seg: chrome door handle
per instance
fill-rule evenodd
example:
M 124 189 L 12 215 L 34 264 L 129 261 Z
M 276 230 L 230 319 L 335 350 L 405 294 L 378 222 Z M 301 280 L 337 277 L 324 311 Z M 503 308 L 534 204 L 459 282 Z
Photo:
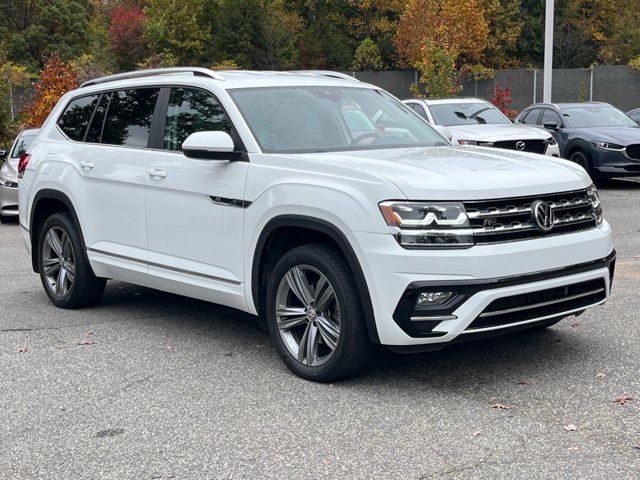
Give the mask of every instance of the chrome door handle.
M 84 161 L 80 161 L 80 166 L 85 170 L 89 170 L 94 168 L 95 166 L 96 165 L 92 162 L 82 160 Z
M 168 176 L 167 175 L 166 171 L 162 170 L 149 169 L 148 171 L 148 175 L 155 178 L 165 178 Z

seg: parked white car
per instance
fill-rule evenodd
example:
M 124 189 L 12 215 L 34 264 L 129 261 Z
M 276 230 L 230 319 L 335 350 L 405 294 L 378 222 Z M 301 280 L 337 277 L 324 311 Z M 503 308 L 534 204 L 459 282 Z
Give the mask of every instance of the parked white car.
M 440 99 L 436 100 L 420 99 L 405 100 L 404 103 L 408 105 L 431 124 L 440 128 L 441 133 L 445 134 L 453 144 L 484 146 L 543 154 L 555 157 L 560 157 L 559 148 L 556 141 L 549 133 L 536 128 L 512 123 L 502 112 L 493 105 L 485 100 L 474 98 L 459 98 L 457 99 Z
M 0 168 L 0 222 L 5 223 L 18 216 L 18 174 L 17 170 L 20 157 L 27 149 L 30 144 L 37 134 L 38 129 L 25 129 L 18 134 L 9 151 L 0 151 L 0 155 L 4 160 Z
M 603 218 L 598 193 L 585 171 L 574 163 L 527 153 L 468 146 L 455 148 L 408 108 L 385 91 L 335 72 L 216 72 L 199 68 L 177 68 L 135 72 L 93 80 L 62 97 L 19 166 L 20 228 L 34 267 L 51 302 L 62 308 L 85 307 L 100 301 L 107 279 L 115 279 L 214 302 L 259 315 L 284 363 L 296 374 L 314 381 L 330 381 L 357 373 L 375 362 L 377 343 L 397 351 L 412 352 L 522 329 L 543 328 L 608 300 L 615 259 L 610 226 Z

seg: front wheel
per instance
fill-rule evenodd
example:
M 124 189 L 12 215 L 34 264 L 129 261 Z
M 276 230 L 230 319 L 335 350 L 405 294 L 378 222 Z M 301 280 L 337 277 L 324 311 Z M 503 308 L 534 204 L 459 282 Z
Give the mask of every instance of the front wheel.
M 47 218 L 41 230 L 37 247 L 39 272 L 44 289 L 52 303 L 61 308 L 76 308 L 88 306 L 99 302 L 105 289 L 106 280 L 95 276 L 92 270 L 83 247 L 78 228 L 69 213 L 56 213 Z
M 375 348 L 369 339 L 365 324 L 363 310 L 353 276 L 345 261 L 330 247 L 320 244 L 299 246 L 285 254 L 277 263 L 268 281 L 266 313 L 271 338 L 280 356 L 289 369 L 305 379 L 321 382 L 329 382 L 357 374 L 371 364 Z

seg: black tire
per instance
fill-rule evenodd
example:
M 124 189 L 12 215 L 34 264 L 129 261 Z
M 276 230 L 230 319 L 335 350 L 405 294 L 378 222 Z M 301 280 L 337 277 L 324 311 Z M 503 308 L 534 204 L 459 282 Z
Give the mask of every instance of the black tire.
M 52 215 L 46 219 L 40 231 L 37 246 L 37 254 L 38 268 L 44 289 L 52 303 L 58 307 L 69 309 L 86 307 L 96 304 L 101 300 L 106 284 L 106 279 L 96 277 L 89 263 L 80 234 L 78 227 L 69 213 L 61 212 Z M 44 265 L 44 246 L 47 235 L 52 228 L 57 232 L 63 231 L 67 236 L 69 241 L 69 247 L 74 267 L 74 278 L 65 294 L 57 294 L 47 278 Z
M 591 161 L 587 153 L 581 150 L 575 150 L 571 155 L 569 159 L 575 163 L 583 167 L 588 174 L 596 185 L 600 185 L 606 180 L 595 173 L 591 165 Z
M 356 375 L 371 366 L 375 357 L 376 346 L 370 342 L 366 327 L 363 309 L 354 278 L 347 264 L 333 248 L 323 244 L 312 244 L 298 247 L 288 252 L 278 260 L 269 279 L 267 287 L 265 315 L 272 342 L 283 361 L 292 372 L 305 379 L 317 382 L 330 382 Z M 301 363 L 289 350 L 285 345 L 279 329 L 276 313 L 276 304 L 279 286 L 285 275 L 294 267 L 303 265 L 312 267 L 323 274 L 333 288 L 340 313 L 340 334 L 335 349 L 326 363 L 316 366 L 312 366 Z

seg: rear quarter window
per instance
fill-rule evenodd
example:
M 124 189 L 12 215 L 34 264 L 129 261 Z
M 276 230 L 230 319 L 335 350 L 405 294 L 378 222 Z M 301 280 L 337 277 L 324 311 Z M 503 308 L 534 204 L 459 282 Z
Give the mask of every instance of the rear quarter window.
M 98 101 L 100 94 L 77 98 L 71 101 L 68 105 L 58 121 L 58 125 L 68 138 L 75 141 L 83 141 L 85 132 Z

